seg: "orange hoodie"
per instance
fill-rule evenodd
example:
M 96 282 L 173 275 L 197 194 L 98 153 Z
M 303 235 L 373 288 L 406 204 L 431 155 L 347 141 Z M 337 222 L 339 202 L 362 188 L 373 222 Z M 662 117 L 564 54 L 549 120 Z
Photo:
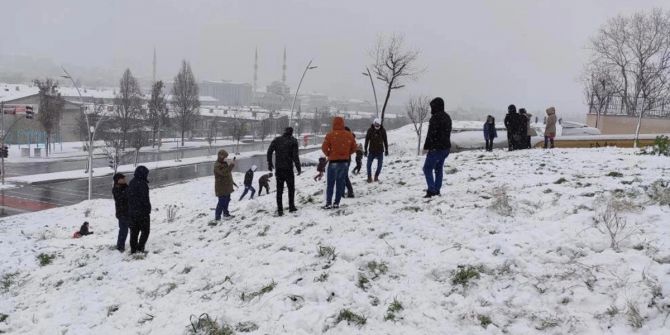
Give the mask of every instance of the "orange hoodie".
M 330 162 L 349 161 L 352 154 L 356 152 L 356 147 L 357 147 L 355 139 L 352 133 L 344 129 L 345 127 L 344 119 L 341 117 L 335 117 L 333 120 L 333 130 L 327 134 L 322 145 L 322 150 L 324 154 Z

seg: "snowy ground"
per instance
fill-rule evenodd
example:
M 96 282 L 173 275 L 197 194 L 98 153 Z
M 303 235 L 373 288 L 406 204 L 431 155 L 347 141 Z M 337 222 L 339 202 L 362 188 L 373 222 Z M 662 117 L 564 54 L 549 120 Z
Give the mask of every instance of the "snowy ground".
M 313 168 L 297 178 L 299 213 L 280 218 L 274 217 L 274 194 L 238 203 L 239 189 L 231 205 L 235 219 L 215 226 L 209 225 L 214 204 L 212 177 L 152 191 L 152 230 L 146 257 L 134 257 L 113 250 L 117 228 L 112 201 L 96 200 L 69 207 L 10 217 L 0 221 L 0 252 L 5 256 L 0 268 L 0 320 L 0 331 L 19 334 L 184 334 L 193 329 L 190 319 L 206 313 L 219 324 L 229 325 L 238 334 L 250 329 L 252 334 L 628 334 L 667 334 L 670 327 L 670 210 L 668 189 L 650 187 L 657 179 L 668 181 L 670 169 L 667 158 L 636 155 L 634 151 L 609 148 L 586 150 L 463 152 L 448 157 L 442 197 L 423 200 L 422 157 L 415 157 L 415 140 L 407 128 L 389 134 L 393 143 L 379 184 L 365 184 L 363 175 L 352 177 L 357 198 L 344 200 L 341 210 L 321 211 L 324 182 L 313 182 Z M 617 235 L 618 247 L 613 247 L 598 218 L 608 202 L 627 224 Z M 95 235 L 79 239 L 70 238 L 84 219 L 90 222 Z M 177 206 L 175 221 L 168 222 L 168 206 Z

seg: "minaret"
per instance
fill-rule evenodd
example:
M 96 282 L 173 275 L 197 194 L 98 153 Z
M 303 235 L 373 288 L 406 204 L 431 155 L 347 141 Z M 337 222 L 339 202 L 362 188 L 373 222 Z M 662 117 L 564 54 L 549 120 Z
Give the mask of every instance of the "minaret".
M 285 86 L 286 84 L 286 72 L 287 66 L 286 47 L 284 47 L 283 58 L 283 63 L 282 72 L 283 70 L 282 77 L 282 82 Z
M 156 81 L 156 49 L 154 45 L 153 54 L 153 61 L 152 78 L 152 83 L 153 85 Z
M 253 93 L 257 92 L 257 84 L 258 78 L 257 74 L 258 70 L 258 50 L 256 47 L 255 52 L 254 70 L 253 81 Z

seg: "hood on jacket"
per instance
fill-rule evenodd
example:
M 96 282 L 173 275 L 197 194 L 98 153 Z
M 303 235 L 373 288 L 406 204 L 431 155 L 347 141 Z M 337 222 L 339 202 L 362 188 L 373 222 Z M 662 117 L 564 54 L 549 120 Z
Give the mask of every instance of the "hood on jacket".
M 123 178 L 125 178 L 125 175 L 121 173 L 117 173 L 113 175 L 113 177 L 114 185 L 118 185 L 118 181 Z
M 512 104 L 508 106 L 508 113 L 512 114 L 516 114 L 517 112 L 516 106 L 513 104 Z
M 228 152 L 224 149 L 220 149 L 218 152 L 217 156 L 217 160 L 220 162 L 224 162 L 225 159 L 229 156 Z
M 519 111 L 520 114 L 525 114 L 523 115 L 527 114 L 527 112 L 525 108 L 520 108 Z
M 554 115 L 555 113 L 555 109 L 554 107 L 550 107 L 547 109 L 546 110 L 547 115 Z
M 142 165 L 139 165 L 135 170 L 134 174 L 134 178 L 138 178 L 136 179 L 147 181 L 148 176 L 149 172 L 148 168 Z
M 332 122 L 333 130 L 345 130 L 345 122 L 343 117 L 338 117 L 335 117 Z
M 293 136 L 294 129 L 291 127 L 287 127 L 287 129 L 286 127 L 283 135 L 289 137 Z
M 253 166 L 249 169 L 254 172 L 257 170 L 257 166 L 255 165 L 251 165 Z
M 442 98 L 438 97 L 435 97 L 430 103 L 431 110 L 431 114 L 434 114 L 438 112 L 442 112 L 445 110 L 444 101 Z
M 373 121 L 372 126 L 377 125 L 381 125 L 381 122 L 379 118 L 375 118 Z

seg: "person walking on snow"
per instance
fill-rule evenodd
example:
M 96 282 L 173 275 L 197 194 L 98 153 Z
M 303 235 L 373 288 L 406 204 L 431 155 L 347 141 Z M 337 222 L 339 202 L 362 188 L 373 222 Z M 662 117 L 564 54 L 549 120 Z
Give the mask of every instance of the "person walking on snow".
M 254 174 L 255 170 L 256 171 L 257 167 L 256 165 L 252 165 L 252 166 L 245 174 L 244 180 L 244 184 L 245 188 L 239 200 L 241 201 L 245 196 L 249 190 L 251 190 L 251 194 L 250 199 L 253 199 L 254 195 L 256 191 L 253 187 L 252 185 Z
M 427 185 L 427 192 L 424 198 L 428 198 L 440 195 L 443 177 L 443 171 L 444 163 L 449 154 L 451 146 L 450 140 L 450 136 L 452 129 L 452 121 L 449 115 L 445 111 L 443 98 L 437 97 L 430 102 L 431 112 L 431 116 L 423 150 L 426 157 L 423 169 Z
M 145 252 L 145 246 L 150 233 L 150 223 L 151 205 L 149 193 L 148 178 L 149 170 L 145 166 L 139 165 L 135 170 L 133 179 L 131 180 L 127 189 L 128 205 L 128 213 L 130 220 L 130 240 L 131 254 L 138 252 Z
M 266 193 L 267 194 L 269 194 L 269 179 L 273 177 L 273 173 L 269 173 L 261 176 L 258 181 L 259 185 L 258 196 L 260 196 L 262 192 L 262 191 L 265 187 Z
M 272 160 L 273 153 L 275 154 L 277 189 L 277 201 L 278 215 L 283 216 L 283 206 L 282 201 L 284 185 L 286 183 L 288 190 L 289 212 L 297 212 L 294 200 L 295 194 L 295 185 L 293 168 L 294 164 L 299 176 L 301 173 L 301 166 L 299 158 L 299 149 L 297 140 L 293 135 L 293 128 L 287 127 L 283 135 L 276 138 L 271 142 L 267 152 L 267 158 L 269 170 L 272 171 L 274 167 Z
M 357 147 L 355 159 L 356 165 L 352 172 L 356 175 L 358 175 L 359 174 L 362 166 L 363 148 L 361 144 L 359 143 L 358 142 Z
M 554 139 L 556 135 L 556 125 L 557 119 L 555 109 L 554 107 L 549 107 L 546 111 L 547 116 L 544 134 L 544 149 L 548 148 L 549 141 L 550 143 L 550 148 L 554 148 Z
M 328 159 L 327 179 L 326 202 L 324 209 L 339 208 L 341 198 L 343 198 L 350 157 L 356 150 L 356 143 L 353 134 L 345 129 L 345 123 L 343 117 L 334 117 L 332 130 L 326 136 L 322 145 L 322 151 Z M 335 200 L 333 203 L 333 192 L 335 188 Z
M 123 253 L 125 250 L 125 243 L 127 238 L 130 221 L 128 214 L 128 205 L 127 188 L 128 186 L 125 177 L 122 173 L 116 173 L 113 177 L 114 184 L 112 190 L 112 192 L 115 204 L 115 213 L 118 223 L 119 228 L 116 247 L 118 251 Z
M 485 140 L 485 146 L 486 144 L 485 150 L 490 152 L 493 148 L 493 141 L 497 136 L 497 132 L 495 124 L 495 119 L 492 115 L 488 115 L 483 127 L 483 131 Z
M 384 155 L 388 156 L 388 146 L 386 130 L 384 128 L 381 124 L 379 119 L 376 118 L 366 134 L 364 146 L 364 155 L 367 156 L 367 182 L 370 183 L 373 181 L 371 173 L 371 169 L 373 160 L 377 159 L 377 165 L 374 177 L 374 181 L 376 182 L 382 169 Z
M 217 160 L 214 165 L 213 172 L 215 179 L 215 194 L 218 199 L 217 205 L 215 211 L 215 220 L 219 222 L 222 218 L 222 214 L 224 219 L 230 219 L 234 217 L 229 212 L 229 205 L 233 191 L 234 181 L 233 183 L 232 171 L 235 165 L 234 163 L 235 159 L 233 159 L 233 163 L 229 163 L 225 160 L 229 155 L 227 151 L 223 149 L 219 149 L 217 156 Z

